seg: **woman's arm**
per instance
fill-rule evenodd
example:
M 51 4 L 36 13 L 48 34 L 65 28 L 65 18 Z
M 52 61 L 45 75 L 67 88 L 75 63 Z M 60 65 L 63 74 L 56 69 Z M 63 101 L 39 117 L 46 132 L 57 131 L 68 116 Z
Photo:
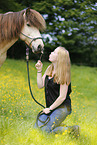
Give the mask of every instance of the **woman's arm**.
M 42 111 L 46 114 L 50 113 L 50 110 L 53 110 L 63 103 L 63 102 L 66 98 L 67 93 L 68 89 L 68 85 L 65 84 L 61 85 L 60 86 L 60 92 L 59 96 L 56 100 L 49 108 L 46 108 Z
M 44 87 L 45 75 L 46 77 L 45 73 L 42 78 L 42 69 L 43 65 L 41 61 L 39 59 L 35 66 L 37 70 L 37 82 L 38 88 L 43 88 Z

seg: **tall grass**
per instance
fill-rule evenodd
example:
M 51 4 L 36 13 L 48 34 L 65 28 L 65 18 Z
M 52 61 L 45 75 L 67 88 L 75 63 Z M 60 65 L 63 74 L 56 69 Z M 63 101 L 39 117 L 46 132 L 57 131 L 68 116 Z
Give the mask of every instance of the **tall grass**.
M 35 120 L 36 122 L 36 117 L 38 113 L 38 112 L 43 109 L 35 103 L 32 99 L 29 92 L 26 67 L 26 62 L 24 61 L 7 59 L 7 60 L 4 64 L 0 69 L 0 144 L 3 145 L 38 145 L 36 144 L 43 145 L 97 145 L 97 111 L 96 113 L 97 107 L 96 108 L 97 101 L 96 97 L 97 91 L 97 68 L 94 68 L 82 66 L 77 66 L 73 65 L 71 66 L 72 82 L 72 91 L 71 95 L 72 103 L 72 111 L 71 115 L 68 116 L 64 122 L 67 125 L 78 125 L 81 127 L 81 131 L 80 135 L 78 139 L 72 136 L 70 136 L 65 132 L 62 134 L 48 134 L 39 130 L 34 128 Z M 38 89 L 36 81 L 36 75 L 35 62 L 31 61 L 30 62 L 30 72 L 31 84 L 33 92 L 34 95 L 37 100 L 45 106 L 45 102 L 44 89 Z M 43 73 L 49 64 L 49 63 L 45 62 L 44 61 Z

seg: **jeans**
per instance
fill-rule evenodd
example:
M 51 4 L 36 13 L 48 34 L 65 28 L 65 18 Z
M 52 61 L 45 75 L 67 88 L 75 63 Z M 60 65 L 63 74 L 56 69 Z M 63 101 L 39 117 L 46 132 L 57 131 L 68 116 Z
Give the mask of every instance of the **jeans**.
M 47 123 L 47 124 L 44 125 L 43 121 L 45 121 L 47 119 L 48 115 L 48 114 L 44 114 L 40 115 L 39 120 L 37 120 L 38 127 L 42 126 L 41 129 L 49 133 L 52 132 L 57 133 L 58 132 L 62 132 L 66 130 L 67 130 L 68 127 L 64 126 L 61 126 L 61 124 L 65 119 L 71 112 L 71 108 L 68 106 L 64 105 L 64 106 L 59 107 L 50 113 L 49 115 L 50 119 Z

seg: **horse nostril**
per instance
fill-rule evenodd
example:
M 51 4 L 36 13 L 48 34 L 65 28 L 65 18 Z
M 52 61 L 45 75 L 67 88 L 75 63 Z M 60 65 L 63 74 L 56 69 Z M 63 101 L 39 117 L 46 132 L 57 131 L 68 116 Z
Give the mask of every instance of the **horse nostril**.
M 41 50 L 42 46 L 40 44 L 38 47 L 39 52 Z

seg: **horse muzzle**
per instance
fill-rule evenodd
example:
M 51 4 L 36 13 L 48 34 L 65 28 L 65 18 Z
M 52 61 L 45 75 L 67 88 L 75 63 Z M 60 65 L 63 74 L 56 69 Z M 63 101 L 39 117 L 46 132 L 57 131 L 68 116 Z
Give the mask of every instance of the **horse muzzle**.
M 32 45 L 32 52 L 36 54 L 39 53 L 43 53 L 44 49 L 45 48 L 40 45 L 39 44 L 37 48 L 34 48 Z

